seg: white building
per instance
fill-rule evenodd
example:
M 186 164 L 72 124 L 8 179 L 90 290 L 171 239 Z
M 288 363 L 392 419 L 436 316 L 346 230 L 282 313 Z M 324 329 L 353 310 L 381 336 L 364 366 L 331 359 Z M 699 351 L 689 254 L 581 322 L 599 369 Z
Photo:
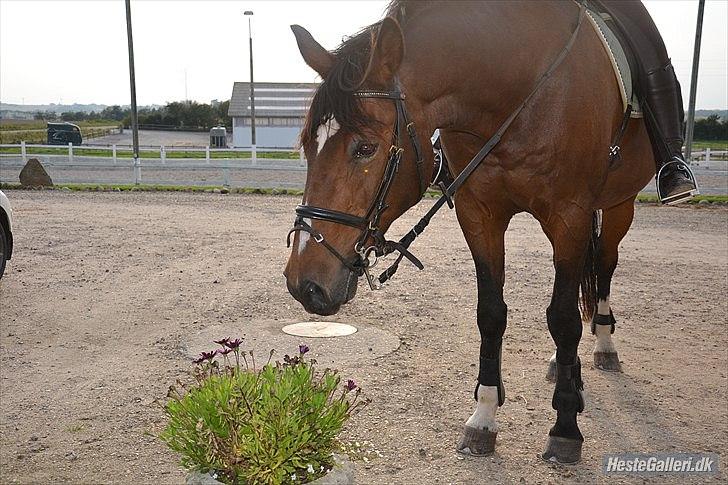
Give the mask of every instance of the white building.
M 260 147 L 278 147 L 287 148 L 296 146 L 311 99 L 318 85 L 314 83 L 260 83 L 256 82 L 254 86 L 256 138 L 256 145 Z M 233 130 L 233 137 L 232 142 L 234 147 L 245 147 L 251 144 L 250 83 L 246 82 L 235 82 L 233 88 L 228 114 L 232 118 Z

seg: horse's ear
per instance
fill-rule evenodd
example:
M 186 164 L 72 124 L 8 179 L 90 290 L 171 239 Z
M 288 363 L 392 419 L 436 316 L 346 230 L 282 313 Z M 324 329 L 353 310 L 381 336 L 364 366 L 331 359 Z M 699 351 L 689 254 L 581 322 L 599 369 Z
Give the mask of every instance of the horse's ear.
M 320 45 L 306 29 L 298 25 L 291 25 L 290 27 L 294 34 L 301 54 L 306 64 L 316 71 L 324 79 L 332 67 L 334 59 L 333 55 Z
M 373 43 L 372 53 L 365 77 L 368 81 L 385 85 L 389 84 L 394 77 L 399 68 L 404 56 L 404 40 L 402 31 L 398 22 L 393 17 L 385 17 L 381 23 Z

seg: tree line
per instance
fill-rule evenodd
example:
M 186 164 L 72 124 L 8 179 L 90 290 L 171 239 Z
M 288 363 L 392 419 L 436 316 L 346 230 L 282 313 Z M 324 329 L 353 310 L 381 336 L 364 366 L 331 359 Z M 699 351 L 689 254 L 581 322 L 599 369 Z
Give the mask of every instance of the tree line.
M 694 126 L 694 139 L 701 140 L 728 140 L 728 120 L 722 120 L 719 116 L 714 114 L 704 118 L 696 120 Z
M 219 125 L 231 127 L 233 122 L 228 115 L 229 101 L 211 104 L 198 103 L 194 101 L 172 102 L 163 107 L 140 108 L 138 112 L 139 125 L 167 127 L 178 129 L 207 129 Z M 49 111 L 36 113 L 34 119 L 52 121 L 58 120 L 67 121 L 108 120 L 120 121 L 125 127 L 130 127 L 131 123 L 130 108 L 123 108 L 115 104 L 97 112 L 66 112 L 59 114 Z M 714 114 L 695 121 L 694 136 L 695 140 L 728 140 L 728 121 Z
M 142 125 L 168 127 L 177 129 L 204 130 L 220 125 L 228 127 L 232 127 L 232 120 L 228 115 L 229 101 L 211 104 L 200 103 L 193 101 L 185 101 L 183 102 L 171 102 L 162 107 L 139 108 L 138 113 L 138 123 Z M 95 112 L 64 112 L 59 114 L 51 111 L 37 112 L 33 115 L 36 120 L 59 121 L 111 120 L 120 122 L 127 128 L 131 126 L 131 111 L 129 107 L 123 108 L 117 104 Z

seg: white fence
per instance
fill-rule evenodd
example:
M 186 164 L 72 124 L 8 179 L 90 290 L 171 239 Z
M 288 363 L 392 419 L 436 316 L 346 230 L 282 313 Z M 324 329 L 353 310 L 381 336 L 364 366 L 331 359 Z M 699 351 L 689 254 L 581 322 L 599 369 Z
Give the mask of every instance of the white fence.
M 305 181 L 306 163 L 303 151 L 290 148 L 245 147 L 237 148 L 183 147 L 141 147 L 139 160 L 133 161 L 131 148 L 127 145 L 98 146 L 82 145 L 78 146 L 36 145 L 22 144 L 0 145 L 0 182 L 13 183 L 18 181 L 18 174 L 29 158 L 38 158 L 56 183 L 127 184 L 212 185 L 278 188 L 303 188 Z M 708 149 L 692 152 L 691 163 L 700 173 L 700 177 L 718 175 L 719 193 L 726 192 L 723 179 L 728 180 L 728 152 Z
M 717 150 L 713 150 L 710 148 L 706 148 L 701 151 L 693 151 L 691 154 L 691 165 L 712 170 L 719 170 L 723 171 L 728 170 L 728 151 Z
M 140 158 L 134 161 L 132 148 L 128 146 L 103 146 L 71 145 L 66 146 L 50 145 L 33 145 L 23 143 L 0 145 L 0 182 L 17 182 L 17 174 L 29 158 L 37 158 L 51 174 L 52 178 L 61 182 L 116 183 L 151 183 L 195 185 L 233 185 L 232 174 L 236 172 L 265 171 L 306 172 L 306 162 L 303 151 L 291 148 L 246 147 L 236 148 L 185 147 L 140 147 Z M 259 177 L 269 180 L 265 185 L 272 186 L 301 185 L 299 176 L 296 183 L 276 184 L 275 177 Z M 112 173 L 116 176 L 93 179 L 93 173 Z

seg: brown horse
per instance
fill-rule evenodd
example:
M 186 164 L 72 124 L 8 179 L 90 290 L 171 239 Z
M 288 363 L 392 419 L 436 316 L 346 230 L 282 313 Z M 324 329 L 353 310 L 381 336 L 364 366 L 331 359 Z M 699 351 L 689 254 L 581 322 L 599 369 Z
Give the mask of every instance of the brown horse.
M 564 463 L 578 461 L 583 440 L 576 417 L 583 410 L 582 385 L 577 348 L 583 331 L 578 299 L 581 285 L 585 319 L 593 315 L 593 331 L 596 335 L 595 364 L 614 371 L 620 365 L 611 338 L 613 320 L 609 304 L 610 282 L 617 263 L 618 244 L 631 226 L 635 196 L 656 172 L 643 120 L 630 120 L 622 141 L 621 162 L 609 163 L 608 148 L 623 118 L 623 108 L 608 56 L 577 3 L 560 1 L 508 2 L 393 2 L 384 19 L 352 37 L 333 52 L 326 51 L 303 27 L 292 26 L 303 58 L 323 79 L 314 97 L 301 138 L 308 162 L 306 188 L 294 230 L 293 249 L 285 270 L 289 291 L 309 312 L 331 315 L 354 296 L 358 279 L 372 254 L 387 252 L 383 234 L 393 221 L 420 200 L 432 174 L 431 134 L 438 127 L 451 173 L 457 177 L 510 115 L 516 115 L 498 143 L 455 192 L 456 215 L 476 264 L 478 294 L 477 319 L 481 341 L 475 412 L 468 420 L 458 450 L 480 456 L 493 452 L 497 430 L 494 414 L 505 398 L 500 372 L 500 350 L 508 313 L 504 299 L 504 234 L 513 215 L 525 211 L 536 217 L 552 245 L 555 277 L 552 299 L 545 316 L 556 347 L 552 376 L 556 381 L 552 404 L 557 414 L 543 458 Z M 594 214 L 601 210 L 601 237 L 595 237 Z

